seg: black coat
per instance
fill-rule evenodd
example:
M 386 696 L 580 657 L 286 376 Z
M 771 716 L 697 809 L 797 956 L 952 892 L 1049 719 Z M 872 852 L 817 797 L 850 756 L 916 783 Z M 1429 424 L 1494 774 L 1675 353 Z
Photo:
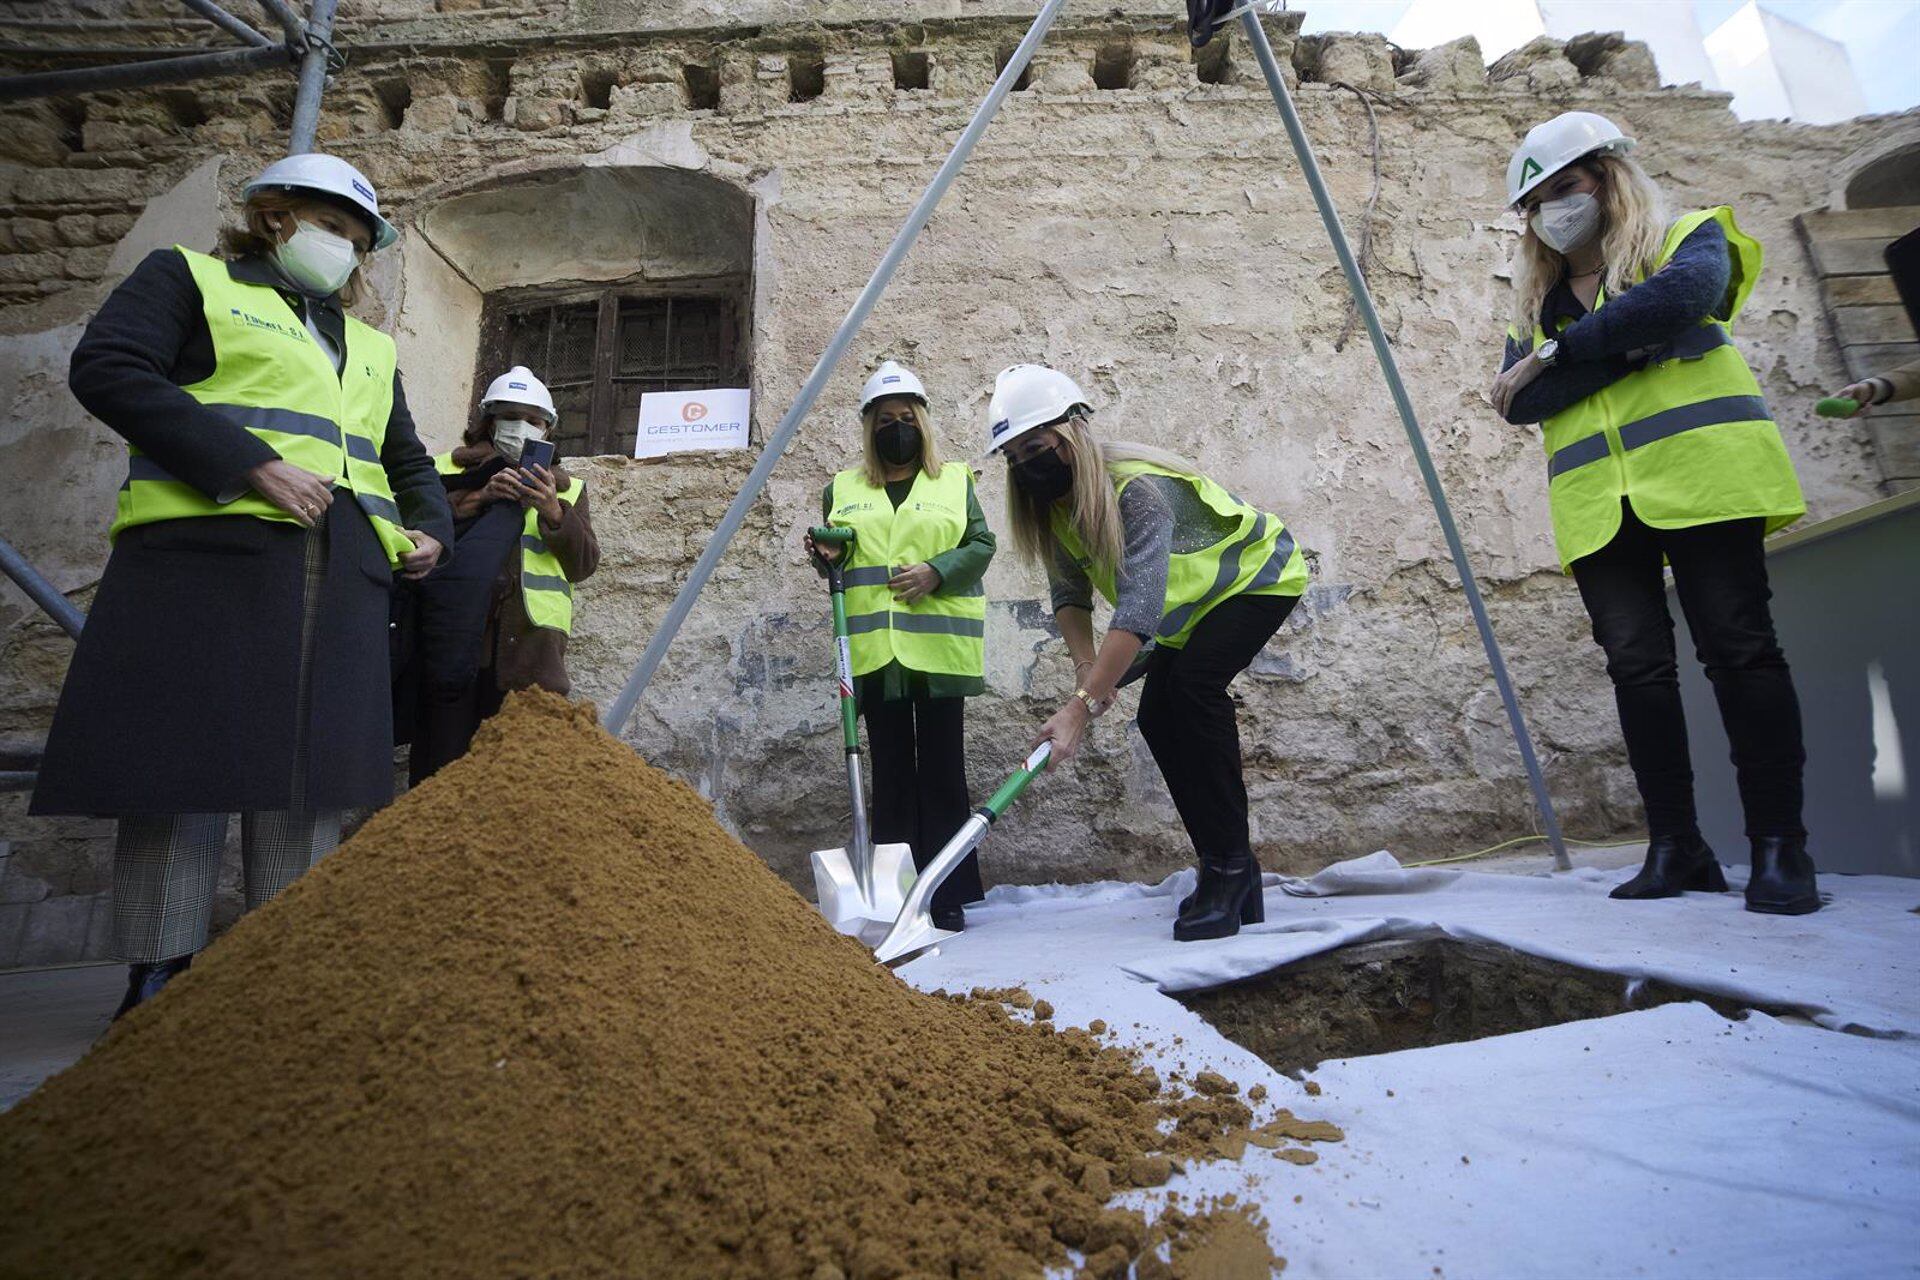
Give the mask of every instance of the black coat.
M 116 542 L 68 674 L 34 794 L 33 813 L 106 815 L 274 810 L 289 807 L 292 787 L 307 531 L 297 525 L 221 515 L 161 522 L 125 530 Z M 69 387 L 88 410 L 174 475 L 213 498 L 245 486 L 245 472 L 277 455 L 257 437 L 202 406 L 179 388 L 210 376 L 215 360 L 199 292 L 180 254 L 163 250 L 150 255 L 107 299 L 75 349 Z M 379 804 L 391 797 L 391 723 L 387 629 L 391 574 L 373 528 L 349 494 L 338 490 L 326 522 L 327 566 L 314 645 L 307 802 L 315 810 Z M 382 457 L 404 523 L 452 547 L 452 526 L 442 484 L 417 436 L 397 376 Z M 235 279 L 277 285 L 298 315 L 304 302 L 257 259 L 229 264 Z M 342 349 L 345 321 L 336 303 L 313 303 L 315 323 Z

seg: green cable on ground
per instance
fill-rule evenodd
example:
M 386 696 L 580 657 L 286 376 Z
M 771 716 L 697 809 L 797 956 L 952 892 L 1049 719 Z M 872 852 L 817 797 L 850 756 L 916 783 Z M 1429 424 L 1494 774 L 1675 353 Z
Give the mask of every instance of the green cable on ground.
M 1505 841 L 1470 853 L 1401 864 L 1408 868 L 1432 866 L 1468 861 L 1519 845 L 1546 841 L 1547 837 L 1539 832 Z M 1567 837 L 1564 843 L 1592 848 L 1613 848 L 1645 843 L 1644 839 L 1623 840 L 1608 842 L 1589 841 Z

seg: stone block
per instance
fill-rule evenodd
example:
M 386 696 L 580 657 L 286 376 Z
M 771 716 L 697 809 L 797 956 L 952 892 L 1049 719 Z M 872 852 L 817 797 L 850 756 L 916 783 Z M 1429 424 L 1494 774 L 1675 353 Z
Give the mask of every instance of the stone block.
M 1620 32 L 1582 34 L 1568 41 L 1565 50 L 1566 58 L 1587 78 L 1607 81 L 1631 89 L 1652 90 L 1660 88 L 1661 80 L 1652 52 L 1643 42 L 1626 40 Z
M 1096 87 L 1090 67 L 1079 58 L 1049 58 L 1043 61 L 1037 57 L 1031 69 L 1030 87 L 1033 91 L 1049 94 L 1077 94 L 1094 92 Z
M 137 216 L 130 214 L 101 214 L 96 219 L 96 233 L 101 243 L 113 243 L 124 237 L 133 226 Z
M 28 903 L 0 904 L 0 970 L 18 967 L 21 963 L 18 958 L 28 916 L 33 905 Z
M 65 257 L 65 274 L 70 278 L 78 280 L 96 280 L 105 274 L 112 254 L 112 245 L 96 245 L 70 250 Z
M 1466 91 L 1483 87 L 1486 83 L 1487 71 L 1481 47 L 1473 36 L 1466 36 L 1445 44 L 1421 51 L 1414 62 L 1400 78 L 1401 82 L 1413 87 L 1452 91 Z
M 72 152 L 60 131 L 45 122 L 9 115 L 0 125 L 0 159 L 38 167 L 52 167 L 64 164 Z
M 543 131 L 559 127 L 567 122 L 567 102 L 553 98 L 533 98 L 516 95 L 508 98 L 504 110 L 504 119 L 507 124 L 523 132 Z
M 1497 60 L 1488 70 L 1487 78 L 1490 83 L 1504 84 L 1508 87 L 1538 90 L 1572 87 L 1580 82 L 1580 72 L 1566 56 L 1564 43 L 1547 36 L 1540 36 Z
M 1322 38 L 1307 79 L 1328 83 L 1344 83 L 1363 90 L 1388 91 L 1394 87 L 1395 77 L 1392 48 L 1383 37 L 1367 34 L 1337 34 Z
M 460 114 L 461 100 L 450 93 L 412 99 L 405 113 L 403 128 L 409 131 L 431 133 L 443 133 L 449 131 Z
M 16 218 L 10 223 L 11 236 L 21 251 L 32 253 L 54 252 L 64 247 L 56 223 L 28 218 Z
M 825 58 L 823 100 L 831 103 L 848 104 L 878 101 L 891 91 L 893 74 L 890 57 L 857 57 L 853 55 L 831 54 Z
M 83 150 L 88 153 L 119 152 L 141 153 L 142 149 L 170 140 L 173 135 L 171 131 L 149 125 L 133 124 L 118 121 L 89 119 L 82 128 Z
M 682 110 L 685 105 L 684 91 L 678 83 L 649 82 L 637 84 L 616 86 L 612 91 L 610 114 L 617 117 L 646 117 L 673 113 Z
M 18 196 L 20 203 L 27 205 L 137 206 L 143 203 L 139 177 L 136 173 L 117 169 L 91 170 L 56 168 L 31 171 L 21 181 Z
M 21 253 L 0 257 L 0 284 L 37 285 L 42 282 L 59 279 L 64 275 L 64 261 L 59 253 Z
M 91 214 L 72 214 L 55 219 L 54 225 L 62 242 L 69 247 L 85 247 L 98 243 L 97 219 Z

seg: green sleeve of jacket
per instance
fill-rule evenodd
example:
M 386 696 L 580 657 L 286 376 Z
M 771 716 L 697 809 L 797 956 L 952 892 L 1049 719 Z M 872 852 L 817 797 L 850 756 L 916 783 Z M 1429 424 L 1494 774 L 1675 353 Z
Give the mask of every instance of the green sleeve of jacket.
M 953 549 L 931 557 L 928 562 L 941 577 L 940 594 L 959 594 L 969 591 L 979 584 L 997 548 L 997 540 L 988 526 L 971 479 L 968 486 L 968 511 L 967 524 L 960 543 Z

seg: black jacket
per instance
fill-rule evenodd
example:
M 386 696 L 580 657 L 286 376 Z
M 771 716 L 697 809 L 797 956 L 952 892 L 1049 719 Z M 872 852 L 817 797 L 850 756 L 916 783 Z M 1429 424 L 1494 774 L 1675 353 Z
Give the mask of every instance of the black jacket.
M 341 492 L 329 511 L 320 550 L 309 721 L 300 725 L 299 672 L 309 534 L 299 526 L 238 516 L 210 516 L 159 522 L 124 531 L 113 550 L 64 685 L 34 799 L 34 812 L 118 814 L 271 810 L 289 807 L 294 793 L 295 741 L 303 732 L 311 744 L 304 786 L 307 807 L 325 809 L 379 804 L 391 796 L 391 732 L 387 627 L 391 573 L 371 525 L 352 499 Z M 74 350 L 69 385 L 85 407 L 174 476 L 215 499 L 245 487 L 245 472 L 277 455 L 249 432 L 203 407 L 180 388 L 211 375 L 215 359 L 199 290 L 179 253 L 163 250 L 150 255 L 107 299 Z M 452 546 L 452 519 L 432 460 L 419 442 L 397 378 L 382 456 L 404 523 Z M 297 316 L 306 303 L 258 259 L 230 264 L 234 278 L 278 287 Z M 331 300 L 314 304 L 316 325 L 344 350 L 344 316 Z

